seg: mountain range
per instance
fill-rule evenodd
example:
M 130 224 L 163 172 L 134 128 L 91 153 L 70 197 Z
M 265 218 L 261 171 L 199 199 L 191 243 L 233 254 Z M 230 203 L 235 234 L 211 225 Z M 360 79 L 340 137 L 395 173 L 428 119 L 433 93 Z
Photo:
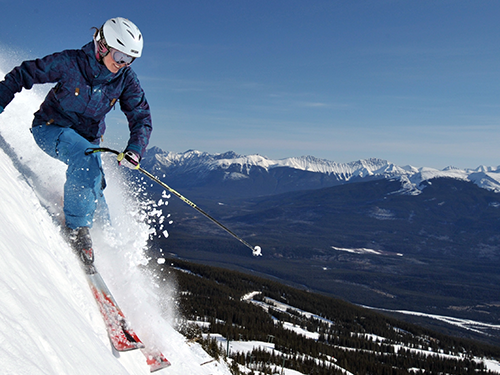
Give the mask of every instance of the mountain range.
M 453 178 L 459 180 L 473 182 L 480 187 L 496 192 L 500 192 L 500 168 L 481 166 L 475 169 L 461 169 L 450 167 L 440 170 L 426 167 L 398 166 L 388 161 L 374 158 L 360 160 L 348 163 L 339 163 L 310 156 L 296 157 L 274 160 L 258 155 L 242 156 L 231 151 L 219 154 L 212 154 L 192 150 L 181 153 L 166 152 L 157 147 L 151 147 L 147 152 L 142 162 L 143 166 L 156 173 L 166 175 L 170 181 L 180 188 L 216 190 L 203 193 L 210 196 L 243 198 L 278 194 L 286 192 L 322 188 L 377 179 L 396 179 L 402 182 L 402 194 L 419 194 L 425 186 L 424 181 L 436 178 Z
M 500 276 L 497 271 L 500 264 L 500 171 L 497 167 L 483 167 L 465 170 L 450 167 L 440 170 L 430 168 L 400 167 L 381 159 L 368 159 L 344 164 L 308 157 L 272 160 L 257 155 L 243 156 L 230 152 L 215 155 L 194 151 L 177 154 L 154 148 L 149 150 L 141 164 L 170 186 L 184 195 L 250 243 L 262 247 L 263 257 L 253 258 L 251 252 L 179 199 L 172 198 L 162 211 L 172 219 L 168 237 L 160 236 L 154 239 L 154 251 L 163 251 L 173 257 L 252 273 L 278 279 L 291 285 L 344 299 L 357 304 L 392 310 L 404 309 L 431 314 L 440 314 L 497 323 L 500 318 Z M 154 199 L 160 199 L 160 188 L 148 185 L 147 189 Z

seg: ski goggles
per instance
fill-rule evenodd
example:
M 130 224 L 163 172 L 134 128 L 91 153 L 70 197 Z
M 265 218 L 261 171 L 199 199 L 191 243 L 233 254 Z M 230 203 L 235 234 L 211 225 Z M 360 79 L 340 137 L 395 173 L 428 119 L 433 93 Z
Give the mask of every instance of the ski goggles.
M 116 63 L 121 65 L 125 64 L 126 65 L 130 65 L 135 59 L 135 58 L 113 48 L 110 48 L 110 53 L 113 59 Z

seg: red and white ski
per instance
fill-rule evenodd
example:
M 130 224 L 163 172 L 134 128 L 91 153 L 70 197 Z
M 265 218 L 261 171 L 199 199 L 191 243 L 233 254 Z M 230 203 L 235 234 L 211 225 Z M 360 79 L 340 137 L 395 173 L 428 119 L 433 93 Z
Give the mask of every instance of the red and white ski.
M 137 349 L 141 349 L 141 352 L 145 355 L 147 364 L 150 366 L 150 372 L 157 371 L 166 367 L 170 366 L 170 363 L 159 350 L 146 348 L 137 335 L 130 326 L 120 308 L 99 273 L 93 268 L 91 273 L 87 272 L 86 274 L 92 294 L 95 299 L 105 323 L 108 336 L 115 350 L 120 351 L 125 351 Z
M 142 347 L 141 352 L 145 355 L 147 364 L 150 366 L 150 372 L 154 372 L 170 366 L 171 364 L 170 363 L 164 356 L 161 352 L 157 350 L 152 350 L 147 348 L 143 348 Z

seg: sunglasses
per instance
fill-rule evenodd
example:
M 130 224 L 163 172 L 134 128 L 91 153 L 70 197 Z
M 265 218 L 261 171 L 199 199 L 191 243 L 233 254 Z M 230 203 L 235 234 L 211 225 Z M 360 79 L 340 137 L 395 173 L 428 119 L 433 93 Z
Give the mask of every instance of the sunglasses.
M 125 64 L 126 65 L 130 65 L 135 59 L 135 58 L 113 48 L 110 48 L 110 52 L 113 59 L 116 63 L 121 65 Z

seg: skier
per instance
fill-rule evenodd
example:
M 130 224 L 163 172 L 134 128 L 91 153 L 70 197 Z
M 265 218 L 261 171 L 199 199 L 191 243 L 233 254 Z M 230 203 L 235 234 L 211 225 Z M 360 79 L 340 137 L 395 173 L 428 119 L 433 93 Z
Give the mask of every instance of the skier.
M 0 84 L 0 114 L 13 99 L 15 94 L 23 89 L 31 89 L 34 84 L 56 83 L 34 115 L 31 131 L 38 146 L 49 155 L 67 164 L 66 181 L 64 187 L 65 232 L 73 249 L 87 266 L 93 267 L 94 254 L 89 230 L 92 226 L 97 209 L 107 218 L 107 207 L 103 193 L 106 184 L 99 153 L 85 154 L 86 149 L 97 147 L 105 130 L 104 116 L 118 103 L 129 121 L 130 137 L 120 164 L 130 168 L 137 166 L 148 144 L 152 128 L 150 109 L 137 77 L 130 66 L 135 59 L 141 56 L 143 45 L 142 34 L 134 23 L 124 18 L 118 17 L 107 20 L 99 29 L 95 28 L 93 40 L 78 50 L 67 50 L 38 59 L 24 62 L 7 74 Z

